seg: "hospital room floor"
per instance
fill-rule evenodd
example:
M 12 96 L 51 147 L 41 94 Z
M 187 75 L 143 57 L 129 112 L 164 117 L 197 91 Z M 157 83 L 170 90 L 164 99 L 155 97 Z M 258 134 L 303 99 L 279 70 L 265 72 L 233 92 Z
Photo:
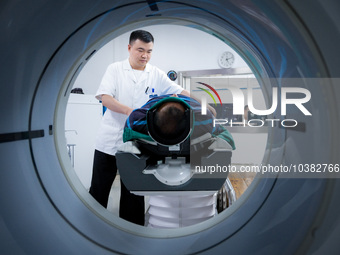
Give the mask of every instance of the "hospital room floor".
M 250 185 L 255 177 L 256 173 L 241 173 L 243 174 L 237 173 L 229 173 L 229 179 L 235 191 L 236 197 L 236 199 L 240 199 L 239 198 L 245 191 Z
M 107 210 L 118 216 L 119 214 L 119 208 L 120 190 L 120 177 L 121 176 L 117 175 L 111 188 L 110 194 L 109 195 L 109 199 L 108 203 Z
M 240 199 L 239 198 L 251 184 L 255 176 L 255 173 L 242 173 L 244 174 L 236 173 L 230 173 L 229 176 L 230 181 L 235 191 L 236 197 L 236 199 Z M 119 210 L 120 188 L 120 177 L 121 176 L 117 175 L 113 184 L 111 190 L 109 197 L 108 208 L 107 206 L 108 211 L 109 211 L 118 216 L 119 214 Z M 147 211 L 148 205 L 148 197 L 146 197 L 145 201 L 146 205 L 145 207 Z

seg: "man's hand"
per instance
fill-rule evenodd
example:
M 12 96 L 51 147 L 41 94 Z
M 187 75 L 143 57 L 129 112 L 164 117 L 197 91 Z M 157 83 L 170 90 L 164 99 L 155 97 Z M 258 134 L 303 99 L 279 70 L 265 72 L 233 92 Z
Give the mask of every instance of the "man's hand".
M 214 116 L 215 118 L 217 114 L 215 108 L 214 108 L 208 104 L 207 103 L 207 107 L 211 112 Z
M 185 90 L 184 90 L 180 93 L 183 95 L 190 97 L 194 99 L 200 103 L 202 103 L 200 102 L 202 101 L 197 98 L 193 96 L 191 96 L 189 91 Z M 207 107 L 216 118 L 216 116 L 217 114 L 215 109 L 211 106 L 208 104 Z
M 185 96 L 190 97 L 190 92 L 184 89 L 184 90 L 181 91 L 183 92 L 179 93 Z

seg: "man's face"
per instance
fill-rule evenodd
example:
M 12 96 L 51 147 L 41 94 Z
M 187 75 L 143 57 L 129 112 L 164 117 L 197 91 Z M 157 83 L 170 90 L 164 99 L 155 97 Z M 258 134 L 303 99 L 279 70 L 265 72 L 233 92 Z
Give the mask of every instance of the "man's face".
M 152 51 L 153 47 L 153 43 L 152 42 L 146 43 L 138 39 L 132 43 L 132 45 L 128 44 L 128 50 L 130 55 L 129 58 L 130 64 L 133 69 L 140 70 L 144 70 L 145 67 L 151 58 Z

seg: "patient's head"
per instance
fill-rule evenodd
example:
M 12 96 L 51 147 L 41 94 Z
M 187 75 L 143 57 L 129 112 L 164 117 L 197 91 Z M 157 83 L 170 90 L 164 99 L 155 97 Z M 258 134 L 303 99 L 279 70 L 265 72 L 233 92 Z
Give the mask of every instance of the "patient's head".
M 155 128 L 158 134 L 162 137 L 172 139 L 177 137 L 185 131 L 185 107 L 181 103 L 177 102 L 166 102 L 158 108 L 155 114 L 154 122 Z

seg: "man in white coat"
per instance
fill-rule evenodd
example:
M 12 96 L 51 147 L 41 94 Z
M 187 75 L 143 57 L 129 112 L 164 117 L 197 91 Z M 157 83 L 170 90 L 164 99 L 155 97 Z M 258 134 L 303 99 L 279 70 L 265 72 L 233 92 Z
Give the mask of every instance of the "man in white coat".
M 122 137 L 124 125 L 127 118 L 133 110 L 140 107 L 148 101 L 152 96 L 170 94 L 181 94 L 189 96 L 189 92 L 185 90 L 170 80 L 164 72 L 148 63 L 151 57 L 154 43 L 154 38 L 149 32 L 142 30 L 138 30 L 131 33 L 128 48 L 129 58 L 124 61 L 114 63 L 108 66 L 95 97 L 107 108 L 101 122 L 96 142 L 94 157 L 92 181 L 91 182 L 90 193 L 102 206 L 107 207 L 108 199 L 112 184 L 117 173 L 116 159 L 115 156 L 117 149 L 123 142 Z M 121 181 L 120 217 L 126 220 L 140 225 L 144 225 L 144 197 L 135 195 L 129 192 Z

